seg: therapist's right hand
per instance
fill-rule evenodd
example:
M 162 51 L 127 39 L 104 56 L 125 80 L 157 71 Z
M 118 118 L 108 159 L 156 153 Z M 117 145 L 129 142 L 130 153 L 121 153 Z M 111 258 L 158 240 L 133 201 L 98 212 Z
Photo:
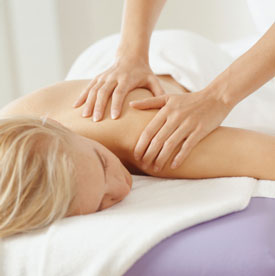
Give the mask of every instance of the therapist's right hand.
M 149 65 L 149 63 L 138 57 L 124 57 L 122 58 L 116 59 L 113 65 L 105 71 L 95 77 L 81 93 L 72 107 L 79 107 L 85 104 L 82 115 L 84 117 L 90 117 L 93 113 L 93 120 L 98 121 L 102 119 L 110 96 L 112 96 L 111 113 L 111 119 L 117 119 L 120 115 L 126 95 L 132 90 L 139 87 L 147 88 L 152 92 L 154 96 L 159 96 L 165 94 L 156 75 L 152 71 Z

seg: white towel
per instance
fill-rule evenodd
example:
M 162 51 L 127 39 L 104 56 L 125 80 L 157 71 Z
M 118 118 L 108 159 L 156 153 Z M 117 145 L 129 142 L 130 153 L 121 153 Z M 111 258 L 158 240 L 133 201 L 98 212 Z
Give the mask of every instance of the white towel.
M 191 180 L 183 179 L 170 179 L 133 175 L 133 187 L 129 195 L 122 201 L 110 208 L 94 214 L 67 218 L 57 222 L 46 228 L 28 234 L 13 236 L 2 241 L 0 251 L 0 276 L 7 276 L 91 276 L 121 276 L 144 254 L 159 242 L 179 231 L 195 225 L 227 214 L 245 209 L 248 205 L 252 197 L 264 197 L 275 198 L 275 181 L 263 180 L 258 180 L 248 177 L 229 177 Z M 207 78 L 213 77 L 218 67 L 224 67 L 224 63 L 214 68 L 206 79 L 202 77 L 199 85 L 196 84 L 196 79 L 186 72 L 188 63 L 182 72 L 175 70 L 176 66 L 166 63 L 168 67 L 163 67 L 162 72 L 167 73 L 174 72 L 182 82 L 186 79 L 192 87 L 197 89 L 206 82 Z M 67 79 L 73 79 L 89 77 L 91 73 L 96 73 L 84 54 L 74 65 Z M 263 113 L 257 113 L 264 124 L 268 115 L 272 116 L 272 105 L 269 112 L 269 103 L 275 101 L 275 94 L 267 93 L 250 103 L 256 104 L 249 108 L 261 108 Z M 243 116 L 249 107 L 245 105 L 236 110 L 228 121 L 229 125 L 237 124 L 240 119 L 237 112 Z M 251 110 L 242 121 L 243 125 L 249 122 L 253 127 Z M 200 70 L 197 66 L 196 56 L 194 53 L 194 60 L 189 61 L 193 71 Z M 100 63 L 100 56 L 93 56 L 94 61 L 96 57 Z M 92 55 L 88 50 L 87 54 Z M 160 61 L 164 66 L 165 62 Z M 257 123 L 253 126 L 257 128 Z M 192 41 L 187 42 L 191 45 Z
M 210 220 L 227 214 L 245 209 L 248 205 L 252 196 L 261 196 L 275 198 L 275 181 L 259 180 L 247 177 L 233 177 L 191 180 L 179 179 L 168 179 L 133 175 L 133 187 L 129 195 L 122 201 L 110 208 L 94 214 L 67 218 L 53 224 L 45 229 L 36 231 L 32 233 L 7 238 L 2 243 L 0 262 L 0 276 L 7 276 L 85 276 L 89 275 L 96 276 L 121 276 L 144 254 L 159 242 L 179 231 L 202 222 Z

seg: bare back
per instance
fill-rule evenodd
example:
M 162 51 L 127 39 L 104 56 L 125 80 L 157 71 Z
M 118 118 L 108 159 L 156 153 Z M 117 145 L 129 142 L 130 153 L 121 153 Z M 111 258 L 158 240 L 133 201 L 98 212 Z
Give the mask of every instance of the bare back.
M 96 140 L 105 146 L 115 154 L 127 168 L 132 173 L 142 173 L 137 166 L 136 161 L 132 158 L 134 148 L 142 131 L 155 115 L 159 109 L 145 110 L 141 110 L 135 109 L 129 106 L 130 101 L 154 96 L 149 90 L 141 88 L 134 89 L 126 96 L 121 115 L 117 120 L 110 119 L 111 97 L 106 107 L 104 116 L 102 120 L 98 122 L 93 122 L 92 117 L 84 118 L 81 116 L 84 105 L 76 109 L 72 107 L 73 102 L 90 81 L 90 79 L 84 80 L 76 80 L 64 81 L 45 87 L 13 101 L 0 110 L 0 118 L 9 115 L 24 115 L 47 116 L 58 121 L 71 130 L 90 139 Z M 166 93 L 179 93 L 188 92 L 184 87 L 179 84 L 169 75 L 158 76 L 162 86 Z

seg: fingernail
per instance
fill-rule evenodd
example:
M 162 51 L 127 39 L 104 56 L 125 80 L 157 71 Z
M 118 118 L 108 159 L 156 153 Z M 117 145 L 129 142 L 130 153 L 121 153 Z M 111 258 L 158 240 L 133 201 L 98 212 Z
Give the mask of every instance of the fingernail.
M 101 113 L 99 112 L 95 112 L 93 116 L 93 121 L 95 122 L 99 120 Z
M 172 169 L 175 169 L 177 165 L 177 162 L 173 161 L 172 165 L 171 166 Z
M 73 103 L 72 107 L 76 107 L 77 103 L 76 101 L 75 103 Z
M 138 154 L 135 153 L 134 156 L 135 160 L 139 160 L 139 158 Z
M 118 115 L 119 114 L 118 110 L 112 110 L 111 115 L 112 119 L 115 119 Z

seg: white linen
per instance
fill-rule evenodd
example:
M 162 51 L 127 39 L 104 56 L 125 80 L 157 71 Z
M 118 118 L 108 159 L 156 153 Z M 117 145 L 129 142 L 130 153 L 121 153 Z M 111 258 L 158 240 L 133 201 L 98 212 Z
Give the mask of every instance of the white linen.
M 252 197 L 264 197 L 275 198 L 275 182 L 268 180 L 258 180 L 248 177 L 228 177 L 192 180 L 188 179 L 168 179 L 146 176 L 133 175 L 133 187 L 129 195 L 122 201 L 110 208 L 94 214 L 67 218 L 57 222 L 44 229 L 27 234 L 14 236 L 3 240 L 0 245 L 0 276 L 7 276 L 56 276 L 74 275 L 81 276 L 115 276 L 122 275 L 144 254 L 162 240 L 183 229 L 227 214 L 245 209 L 248 205 Z M 220 65 L 216 65 L 214 58 L 206 77 L 201 76 L 210 65 L 205 63 L 212 53 L 209 54 L 207 59 L 196 60 L 196 53 L 192 54 L 192 50 L 197 48 L 190 45 L 196 45 L 195 41 L 185 41 L 189 46 L 185 48 L 188 53 L 184 53 L 184 59 L 179 56 L 173 58 L 174 48 L 168 49 L 169 60 L 173 59 L 174 63 L 170 65 L 163 59 L 158 62 L 162 68 L 157 72 L 172 73 L 178 77 L 183 85 L 196 90 L 201 87 L 228 63 L 228 55 L 217 49 L 219 60 L 224 62 Z M 232 111 L 227 120 L 227 125 L 239 126 L 243 125 L 253 129 L 264 128 L 270 133 L 275 129 L 269 118 L 275 115 L 272 106 L 275 100 L 274 88 L 266 86 L 262 88 L 263 94 L 257 93 L 246 100 L 249 104 L 238 105 Z M 103 43 L 98 51 L 91 51 L 92 47 L 76 62 L 66 79 L 91 77 L 101 69 L 107 67 L 110 60 L 104 57 L 111 55 L 111 51 L 105 54 L 104 49 L 109 51 L 110 47 Z M 90 57 L 93 62 L 98 62 L 100 66 L 92 66 L 89 62 Z M 195 83 L 194 71 L 198 74 L 199 84 Z M 194 36 L 185 34 L 185 40 L 192 40 Z M 184 60 L 185 65 L 181 66 L 180 60 Z M 157 51 L 154 65 L 157 65 Z M 201 62 L 202 67 L 197 65 Z M 219 49 L 217 45 L 212 46 Z
M 265 196 L 275 198 L 275 181 L 259 180 L 247 177 L 231 177 L 193 180 L 179 179 L 168 179 L 133 175 L 133 187 L 129 195 L 122 201 L 110 208 L 94 214 L 67 218 L 53 224 L 45 229 L 31 233 L 8 238 L 1 243 L 0 270 L 0 276 L 75 276 L 110 276 L 123 275 L 138 259 L 155 245 L 164 239 L 181 230 L 200 223 L 237 211 L 245 209 L 248 205 L 252 196 Z

